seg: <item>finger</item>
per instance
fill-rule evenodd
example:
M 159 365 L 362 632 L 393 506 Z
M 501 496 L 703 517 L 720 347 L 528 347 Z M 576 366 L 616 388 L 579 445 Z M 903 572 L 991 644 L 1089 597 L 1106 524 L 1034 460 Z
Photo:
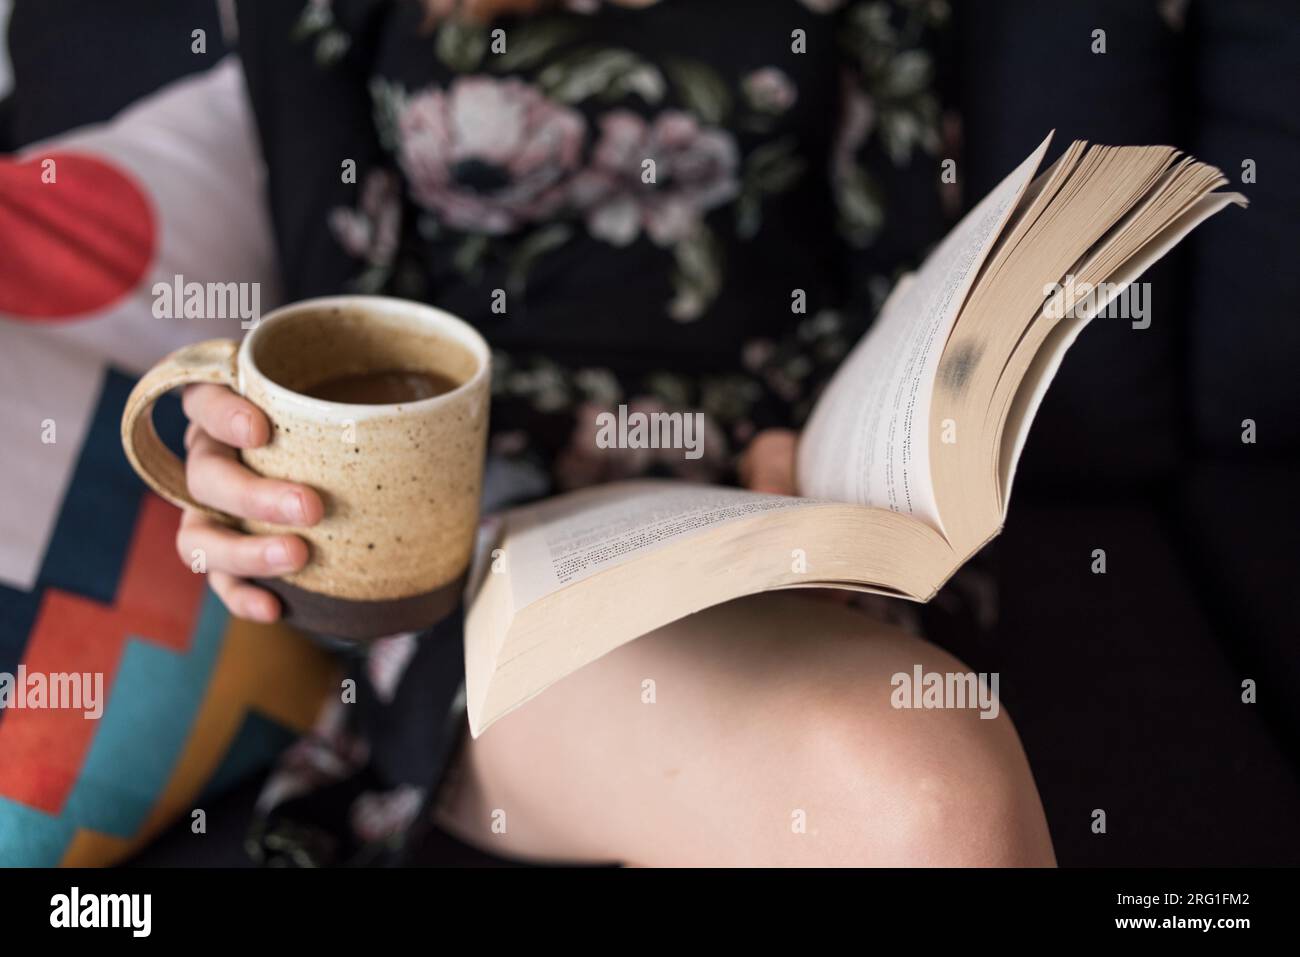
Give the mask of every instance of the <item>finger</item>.
M 279 601 L 272 593 L 224 572 L 214 572 L 209 575 L 209 585 L 230 612 L 237 617 L 260 622 L 271 622 L 279 619 L 281 611 Z
M 221 525 L 190 509 L 184 516 L 178 531 L 176 544 L 181 560 L 194 569 L 210 572 L 222 572 L 241 577 L 272 577 L 287 574 L 303 567 L 308 559 L 308 549 L 304 541 L 293 535 L 252 536 L 243 534 Z
M 183 409 L 189 419 L 218 441 L 236 448 L 251 448 L 264 445 L 270 438 L 270 426 L 264 414 L 254 405 L 225 387 L 211 384 L 197 384 L 186 387 L 182 396 Z
M 323 517 L 324 507 L 319 495 L 311 488 L 294 483 L 258 476 L 240 463 L 229 446 L 223 445 L 204 432 L 196 436 L 186 460 L 186 478 L 190 494 L 202 504 L 233 515 L 281 524 L 304 526 L 314 525 Z
M 795 456 L 797 445 L 797 434 L 791 430 L 779 429 L 769 429 L 758 434 L 751 442 L 740 463 L 740 476 L 744 485 L 751 490 L 788 495 L 795 494 Z

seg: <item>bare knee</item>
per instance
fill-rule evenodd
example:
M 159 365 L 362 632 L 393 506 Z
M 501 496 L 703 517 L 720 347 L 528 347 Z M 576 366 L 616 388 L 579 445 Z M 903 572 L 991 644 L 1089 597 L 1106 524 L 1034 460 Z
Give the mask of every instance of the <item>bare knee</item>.
M 815 772 L 808 783 L 825 815 L 825 831 L 819 831 L 814 863 L 884 866 L 1051 866 L 1054 858 L 1042 808 L 1024 753 L 1009 717 L 1002 708 L 995 717 L 981 718 L 978 707 L 903 708 L 882 700 L 880 662 L 854 694 L 839 688 L 798 712 L 796 734 L 808 742 L 816 755 Z M 915 642 L 923 651 L 925 670 L 961 671 L 962 665 L 937 650 Z
M 502 853 L 562 859 L 611 859 L 640 864 L 957 865 L 1052 864 L 1052 854 L 1042 810 L 1022 749 L 1005 711 L 991 721 L 968 709 L 900 709 L 891 704 L 891 677 L 920 664 L 925 671 L 954 672 L 964 667 L 929 644 L 868 624 L 851 611 L 787 597 L 771 597 L 731 607 L 724 618 L 700 614 L 661 634 L 636 641 L 580 671 L 508 717 L 469 747 L 462 798 L 443 817 L 456 834 Z M 634 693 L 647 674 L 669 693 L 652 709 Z M 509 829 L 491 830 L 498 811 L 509 811 Z
M 901 732 L 890 760 L 884 789 L 891 811 L 863 838 L 890 856 L 892 863 L 920 866 L 1046 866 L 1055 863 L 1038 793 L 1016 735 L 1005 713 L 989 721 L 967 712 L 947 712 L 930 727 Z

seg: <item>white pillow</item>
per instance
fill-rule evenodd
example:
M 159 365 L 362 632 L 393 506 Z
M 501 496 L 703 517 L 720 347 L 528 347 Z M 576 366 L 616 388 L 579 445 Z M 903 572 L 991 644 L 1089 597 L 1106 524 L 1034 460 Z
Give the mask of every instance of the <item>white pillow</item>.
M 176 82 L 133 105 L 109 123 L 83 128 L 32 146 L 16 157 L 0 158 L 0 444 L 10 462 L 0 472 L 0 500 L 11 504 L 0 513 L 0 582 L 26 590 L 33 586 L 107 366 L 138 373 L 181 345 L 207 338 L 241 336 L 240 318 L 159 317 L 167 303 L 154 292 L 181 282 L 243 291 L 245 303 L 271 310 L 280 298 L 259 147 L 238 60 L 230 56 L 209 71 Z M 58 439 L 49 442 L 51 421 Z

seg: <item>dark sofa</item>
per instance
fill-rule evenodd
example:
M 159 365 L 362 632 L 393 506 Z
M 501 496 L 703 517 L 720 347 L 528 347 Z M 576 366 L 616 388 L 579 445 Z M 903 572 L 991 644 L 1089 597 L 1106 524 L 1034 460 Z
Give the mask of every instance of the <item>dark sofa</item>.
M 1097 320 L 1071 351 L 1031 433 L 1006 531 L 977 561 L 998 585 L 998 623 L 986 632 L 953 629 L 938 606 L 927 614 L 932 636 L 980 671 L 999 671 L 1002 695 L 1024 738 L 1062 865 L 1300 864 L 1300 665 L 1294 621 L 1300 466 L 1300 333 L 1291 313 L 1300 297 L 1296 225 L 1300 209 L 1300 123 L 1294 114 L 1300 21 L 1286 2 L 1168 3 L 1116 0 L 1056 4 L 1003 0 L 959 5 L 944 71 L 964 130 L 958 170 L 966 201 L 978 198 L 1054 127 L 1058 148 L 1073 137 L 1112 143 L 1172 143 L 1222 167 L 1253 205 L 1221 214 L 1151 272 L 1154 321 L 1143 331 L 1117 320 Z M 45 70 L 62 58 L 47 53 L 15 60 L 20 95 L 6 112 L 10 145 L 109 115 L 151 85 L 205 63 L 178 55 L 162 75 L 96 89 L 93 103 L 69 92 L 62 114 Z M 193 842 L 182 825 L 138 858 L 137 864 L 241 864 L 239 813 L 227 813 L 225 839 Z M 436 833 L 415 854 L 419 863 L 489 863 Z M 106 76 L 104 30 L 90 28 L 96 41 L 75 55 L 85 76 Z M 36 8 L 66 6 L 71 0 L 19 0 L 14 31 L 40 31 Z M 212 6 L 167 4 L 176 34 Z M 255 780 L 226 797 L 231 809 L 252 808 Z M 1244 159 L 1255 160 L 1257 183 L 1239 183 Z M 1106 551 L 1107 573 L 1092 573 L 1092 552 Z M 1256 443 L 1241 442 L 1243 419 L 1256 422 Z M 1106 53 L 1090 50 L 1095 29 L 1106 30 Z M 1258 687 L 1258 704 L 1241 700 L 1247 678 Z M 35 108 L 21 102 L 36 87 L 46 100 Z M 1105 811 L 1105 833 L 1094 832 L 1097 810 Z
M 1152 323 L 1141 331 L 1118 319 L 1097 319 L 1071 350 L 1037 418 L 1020 469 L 1007 528 L 986 557 L 999 582 L 1000 622 L 990 636 L 950 638 L 974 668 L 1001 671 L 1003 697 L 1016 719 L 1038 781 L 1062 865 L 1300 864 L 1300 653 L 1295 644 L 1296 581 L 1300 574 L 1300 329 L 1290 314 L 1299 295 L 1300 125 L 1295 113 L 1300 21 L 1287 3 L 1003 2 L 959 5 L 953 80 L 964 133 L 967 198 L 980 196 L 1050 128 L 1060 140 L 1171 143 L 1221 167 L 1252 206 L 1216 217 L 1151 272 Z M 1092 552 L 1106 551 L 1107 573 L 1092 574 Z M 1106 30 L 1107 52 L 1092 53 L 1093 30 Z M 1094 808 L 1106 811 L 1106 834 L 1092 832 Z M 1258 704 L 1243 703 L 1243 680 L 1257 685 Z M 1256 443 L 1242 443 L 1244 419 L 1255 422 Z M 1255 160 L 1256 182 L 1241 182 L 1246 159 Z

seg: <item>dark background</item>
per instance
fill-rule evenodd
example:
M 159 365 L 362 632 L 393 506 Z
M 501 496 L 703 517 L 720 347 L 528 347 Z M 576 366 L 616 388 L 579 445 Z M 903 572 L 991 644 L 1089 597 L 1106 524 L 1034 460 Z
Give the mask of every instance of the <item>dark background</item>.
M 1300 295 L 1296 223 L 1300 220 L 1300 126 L 1295 109 L 1300 87 L 1300 13 L 1293 4 L 1252 1 L 1175 5 L 1137 2 L 1041 3 L 1005 1 L 959 4 L 953 100 L 963 120 L 967 200 L 988 190 L 1046 128 L 1056 127 L 1058 142 L 1169 143 L 1221 168 L 1252 205 L 1214 217 L 1148 274 L 1153 304 L 1152 327 L 1139 331 L 1123 320 L 1098 320 L 1077 340 L 1045 400 L 1022 462 L 1008 525 L 991 556 L 999 585 L 1001 619 L 992 637 L 961 651 L 974 668 L 1002 671 L 1002 691 L 1030 754 L 1062 864 L 1300 864 L 1300 655 L 1295 646 L 1300 474 L 1300 338 L 1294 310 Z M 1108 834 L 1092 835 L 1087 825 L 1093 808 L 1107 811 Z M 1108 52 L 1094 55 L 1082 38 L 1105 28 Z M 1183 27 L 1171 30 L 1161 8 L 1184 7 Z M 1106 550 L 1107 574 L 1091 574 L 1092 549 Z M 1243 704 L 1241 682 L 1256 680 L 1259 704 Z M 1242 419 L 1256 421 L 1257 444 L 1242 444 Z M 1257 182 L 1241 183 L 1242 161 L 1256 162 Z

